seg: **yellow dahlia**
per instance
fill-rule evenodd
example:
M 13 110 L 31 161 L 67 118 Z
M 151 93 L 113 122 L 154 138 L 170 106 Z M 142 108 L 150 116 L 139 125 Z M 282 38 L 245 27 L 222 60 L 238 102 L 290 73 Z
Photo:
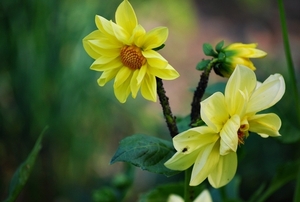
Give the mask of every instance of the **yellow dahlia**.
M 275 137 L 280 136 L 279 131 L 281 124 L 280 118 L 275 113 L 268 113 L 256 114 L 259 112 L 271 107 L 279 101 L 285 92 L 285 85 L 283 77 L 279 74 L 275 74 L 270 76 L 262 83 L 257 82 L 256 77 L 253 71 L 247 67 L 238 65 L 235 69 L 226 86 L 224 96 L 221 92 L 217 92 L 205 100 L 201 102 L 201 117 L 207 126 L 196 127 L 183 132 L 173 138 L 173 145 L 177 151 L 172 158 L 165 163 L 165 166 L 173 170 L 185 170 L 193 165 L 192 175 L 190 182 L 190 186 L 196 186 L 208 178 L 209 183 L 216 188 L 223 186 L 230 182 L 236 173 L 237 165 L 237 157 L 236 152 L 239 145 L 244 144 L 245 138 L 249 137 L 249 131 L 256 133 L 264 138 L 270 136 Z
M 148 32 L 138 23 L 134 10 L 128 0 L 124 0 L 118 7 L 115 14 L 116 23 L 108 20 L 96 14 L 95 20 L 98 30 L 94 31 L 83 39 L 83 44 L 86 52 L 95 60 L 90 69 L 103 72 L 98 81 L 99 86 L 103 86 L 109 81 L 115 78 L 114 83 L 114 94 L 121 103 L 125 103 L 130 93 L 134 99 L 140 89 L 143 97 L 148 100 L 156 101 L 157 97 L 156 92 L 156 77 L 167 80 L 175 79 L 179 76 L 178 72 L 157 52 L 153 49 L 157 48 L 163 45 L 167 38 L 169 30 L 165 27 L 158 27 Z

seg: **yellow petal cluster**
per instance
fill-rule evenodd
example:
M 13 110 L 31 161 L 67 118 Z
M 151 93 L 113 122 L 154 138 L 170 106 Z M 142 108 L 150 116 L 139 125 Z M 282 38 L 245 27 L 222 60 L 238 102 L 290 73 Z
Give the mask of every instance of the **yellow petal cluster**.
M 207 178 L 209 182 L 213 187 L 218 188 L 229 183 L 236 173 L 237 165 L 237 157 L 236 152 L 239 145 L 244 144 L 245 139 L 249 136 L 249 131 L 256 133 L 262 137 L 266 137 L 270 136 L 275 137 L 280 136 L 279 131 L 281 124 L 280 118 L 275 113 L 270 113 L 256 114 L 259 112 L 272 106 L 280 100 L 285 91 L 285 83 L 283 77 L 279 74 L 275 74 L 270 76 L 262 83 L 257 82 L 254 72 L 248 67 L 238 65 L 229 79 L 225 89 L 225 94 L 218 92 L 201 102 L 201 118 L 206 124 L 206 126 L 195 127 L 179 134 L 173 138 L 173 145 L 177 151 L 172 158 L 165 163 L 165 166 L 174 170 L 185 170 L 193 165 L 192 176 L 191 175 L 190 186 L 197 186 Z
M 219 56 L 221 62 L 219 67 L 214 69 L 216 72 L 218 74 L 225 77 L 230 77 L 236 66 L 237 64 L 246 66 L 251 69 L 254 70 L 256 69 L 250 58 L 260 58 L 264 57 L 268 54 L 267 53 L 261 50 L 257 49 L 256 50 L 257 44 L 254 43 L 250 44 L 237 43 L 233 43 L 221 49 Z
M 160 47 L 166 40 L 168 36 L 168 29 L 165 27 L 157 27 L 148 32 L 139 24 L 134 11 L 128 0 L 124 0 L 118 7 L 115 14 L 116 23 L 97 15 L 95 18 L 96 25 L 98 29 L 89 34 L 83 40 L 83 45 L 87 53 L 95 60 L 90 69 L 103 72 L 97 82 L 101 87 L 114 78 L 114 94 L 121 103 L 125 103 L 130 93 L 135 99 L 139 90 L 140 90 L 143 97 L 148 100 L 157 101 L 156 88 L 156 77 L 167 80 L 175 79 L 179 76 L 178 72 L 170 65 L 166 59 L 153 49 Z
M 200 193 L 200 195 L 192 202 L 212 202 L 212 198 L 208 190 L 206 189 L 204 190 Z M 168 198 L 167 202 L 184 202 L 184 199 L 180 196 L 175 194 L 171 194 Z

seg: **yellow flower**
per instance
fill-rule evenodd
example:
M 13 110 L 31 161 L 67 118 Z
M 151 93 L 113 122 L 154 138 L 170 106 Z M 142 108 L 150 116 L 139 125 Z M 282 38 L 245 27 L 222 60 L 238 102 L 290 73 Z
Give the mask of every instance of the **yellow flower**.
M 216 73 L 222 76 L 226 77 L 230 77 L 236 66 L 236 65 L 241 64 L 239 65 L 244 65 L 253 70 L 255 70 L 256 69 L 252 62 L 249 58 L 261 58 L 267 55 L 264 51 L 257 49 L 256 50 L 257 44 L 254 43 L 250 44 L 237 43 L 233 43 L 233 44 L 227 46 L 221 49 L 218 55 L 218 57 L 220 62 L 214 69 Z
M 99 86 L 103 86 L 109 81 L 115 78 L 114 85 L 114 91 L 115 95 L 120 102 L 124 103 L 131 92 L 134 99 L 141 88 L 141 93 L 144 98 L 152 101 L 156 101 L 156 77 L 167 80 L 171 80 L 177 78 L 179 74 L 160 54 L 153 50 L 163 45 L 167 38 L 169 30 L 165 27 L 158 27 L 148 32 L 138 23 L 135 13 L 130 3 L 126 0 L 124 0 L 118 7 L 115 15 L 116 23 L 109 21 L 102 17 L 97 15 L 95 20 L 98 30 L 94 31 L 83 39 L 83 44 L 86 51 L 95 61 L 90 68 L 97 71 L 104 71 L 98 81 Z
M 225 89 L 225 94 L 217 92 L 205 100 L 201 102 L 201 117 L 207 126 L 202 126 L 193 128 L 181 133 L 173 138 L 173 143 L 177 153 L 165 163 L 165 166 L 174 170 L 185 170 L 194 164 L 190 184 L 191 186 L 195 186 L 201 183 L 208 177 L 209 183 L 216 188 L 226 185 L 234 177 L 237 166 L 237 157 L 236 152 L 239 145 L 244 144 L 245 138 L 249 136 L 249 131 L 256 133 L 262 137 L 266 137 L 270 136 L 275 137 L 280 136 L 279 131 L 281 124 L 280 118 L 275 113 L 256 114 L 259 112 L 272 106 L 280 100 L 285 91 L 285 85 L 283 77 L 278 74 L 271 75 L 262 83 L 257 82 L 254 72 L 247 67 L 238 65 L 229 79 Z
M 201 192 L 201 194 L 192 202 L 212 202 L 212 199 L 210 194 L 208 190 L 206 189 Z M 168 198 L 167 202 L 184 202 L 184 199 L 180 196 L 175 194 L 171 194 Z

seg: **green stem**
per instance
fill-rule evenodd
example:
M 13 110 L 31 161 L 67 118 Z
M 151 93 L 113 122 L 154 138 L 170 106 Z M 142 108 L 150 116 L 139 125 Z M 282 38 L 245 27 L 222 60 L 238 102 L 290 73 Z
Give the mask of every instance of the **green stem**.
M 294 95 L 296 111 L 297 111 L 298 121 L 300 121 L 300 113 L 299 96 L 297 88 L 297 84 L 296 75 L 294 67 L 290 49 L 288 33 L 286 21 L 285 13 L 284 9 L 283 0 L 278 0 L 278 3 L 280 15 L 281 27 L 283 38 L 284 48 L 287 62 L 288 68 L 289 76 L 291 80 L 292 90 Z
M 214 64 L 218 59 L 213 59 L 208 65 L 205 69 L 203 73 L 201 75 L 200 80 L 194 94 L 193 100 L 191 106 L 192 106 L 191 111 L 191 122 L 190 126 L 191 126 L 196 123 L 200 116 L 200 103 L 203 96 L 208 83 L 209 77 L 209 75 Z
M 157 93 L 159 97 L 160 103 L 162 107 L 164 116 L 169 130 L 170 134 L 172 138 L 176 136 L 178 133 L 178 129 L 176 123 L 176 117 L 172 115 L 172 113 L 169 102 L 169 98 L 166 95 L 166 93 L 164 89 L 162 80 L 160 78 L 156 78 L 157 84 Z
M 184 191 L 184 201 L 187 202 L 193 202 L 195 198 L 195 192 L 194 187 L 189 185 L 191 177 L 192 169 L 193 167 L 192 166 L 186 170 L 185 169 L 185 174 Z

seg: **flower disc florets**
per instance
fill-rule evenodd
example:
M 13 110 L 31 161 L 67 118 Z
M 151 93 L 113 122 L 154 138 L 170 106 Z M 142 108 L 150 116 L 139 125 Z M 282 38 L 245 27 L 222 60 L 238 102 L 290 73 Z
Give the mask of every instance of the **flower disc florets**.
M 145 63 L 146 65 L 146 59 L 142 54 L 140 48 L 139 48 L 135 46 L 124 46 L 121 50 L 121 55 L 120 53 L 122 63 L 126 66 L 133 70 L 140 69 Z

